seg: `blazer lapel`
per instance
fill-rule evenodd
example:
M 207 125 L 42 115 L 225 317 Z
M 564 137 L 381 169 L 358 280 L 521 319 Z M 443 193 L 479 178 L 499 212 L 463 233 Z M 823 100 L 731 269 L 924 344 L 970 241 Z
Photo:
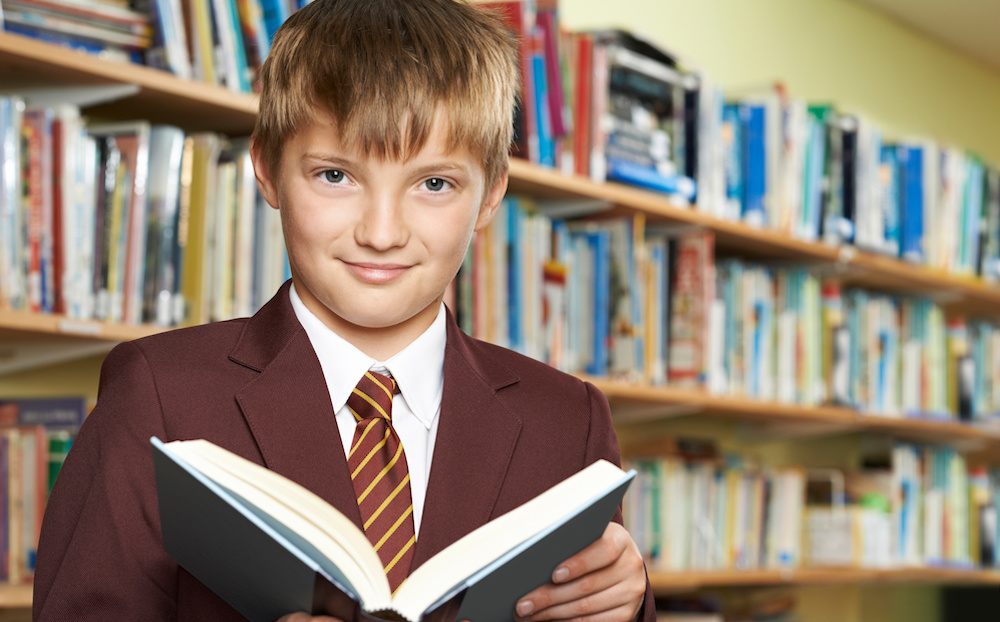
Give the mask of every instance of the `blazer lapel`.
M 267 467 L 307 487 L 361 526 L 361 519 L 322 369 L 306 333 L 297 320 L 289 300 L 287 282 L 275 297 L 249 321 L 230 357 L 235 362 L 261 372 L 237 394 L 236 399 Z
M 489 520 L 503 484 L 522 423 L 497 395 L 497 390 L 516 382 L 518 378 L 508 370 L 478 352 L 478 347 L 459 329 L 449 311 L 447 343 L 444 366 L 444 385 L 438 429 L 422 520 L 411 569 L 416 568 L 439 551 Z

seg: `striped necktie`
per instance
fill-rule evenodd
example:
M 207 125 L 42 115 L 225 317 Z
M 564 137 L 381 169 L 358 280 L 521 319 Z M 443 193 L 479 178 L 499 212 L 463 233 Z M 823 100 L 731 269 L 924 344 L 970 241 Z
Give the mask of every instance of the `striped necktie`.
M 348 399 L 347 404 L 357 421 L 348 463 L 366 534 L 382 562 L 391 590 L 395 591 L 408 574 L 415 541 L 415 534 L 408 468 L 402 445 L 391 424 L 392 395 L 398 391 L 395 380 L 377 373 L 367 371 Z

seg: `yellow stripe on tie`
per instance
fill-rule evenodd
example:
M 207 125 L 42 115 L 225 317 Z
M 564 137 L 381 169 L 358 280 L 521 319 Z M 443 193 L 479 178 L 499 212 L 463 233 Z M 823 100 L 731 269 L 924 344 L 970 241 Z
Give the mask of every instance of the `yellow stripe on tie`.
M 413 510 L 412 503 L 401 516 L 383 536 L 375 546 L 376 553 L 381 547 L 391 536 L 407 517 L 412 513 Z M 390 565 L 386 567 L 386 573 L 390 569 L 392 564 L 390 562 Z
M 364 440 L 368 433 L 375 425 L 378 421 L 377 419 L 373 419 L 368 425 L 363 432 L 361 436 L 355 444 L 351 449 L 348 455 L 348 459 L 352 456 Z
M 388 574 L 394 566 L 408 550 L 412 547 L 415 542 L 415 536 L 414 534 L 403 547 L 400 551 L 390 562 L 384 569 L 385 573 Z
M 361 397 L 370 404 L 387 420 L 391 420 L 390 416 L 385 411 L 380 405 L 369 396 L 357 388 L 353 389 L 353 393 Z
M 389 431 L 388 428 L 382 440 L 375 446 L 358 466 L 352 474 L 352 481 L 364 467 L 372 458 L 385 444 L 389 436 Z
M 385 467 L 380 472 L 369 485 L 357 498 L 359 504 L 361 503 L 378 483 L 391 469 L 398 460 L 402 454 L 402 446 L 401 444 L 397 446 L 397 450 L 393 457 Z
M 402 481 L 390 494 L 384 502 L 376 509 L 365 523 L 364 528 L 366 531 L 372 523 L 391 502 L 406 485 L 408 485 L 410 477 L 408 473 Z
M 381 388 L 385 391 L 389 398 L 392 399 L 394 393 L 389 389 L 388 389 L 379 381 L 373 376 L 371 372 L 366 372 L 365 376 L 375 383 Z M 394 384 L 394 380 L 390 380 L 393 384 Z

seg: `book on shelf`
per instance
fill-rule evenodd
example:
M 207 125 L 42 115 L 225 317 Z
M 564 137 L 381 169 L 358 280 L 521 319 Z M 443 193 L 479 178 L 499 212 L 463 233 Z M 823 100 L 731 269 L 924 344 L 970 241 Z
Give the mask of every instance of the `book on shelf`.
M 799 467 L 771 468 L 720 455 L 712 442 L 681 438 L 673 440 L 673 447 L 659 441 L 652 452 L 637 448 L 628 449 L 626 464 L 638 472 L 635 483 L 626 495 L 625 510 L 626 524 L 652 571 L 675 572 L 690 570 L 713 570 L 799 567 L 802 563 L 803 551 L 801 544 L 806 473 Z
M 79 397 L 53 397 L 49 398 L 0 398 L 0 534 L 0 580 L 14 584 L 29 582 L 34 572 L 35 560 L 43 513 L 49 493 L 75 434 L 82 422 L 86 411 L 86 400 Z
M 139 0 L 133 5 L 149 18 L 155 32 L 154 43 L 145 53 L 146 64 L 168 71 L 183 79 L 192 79 L 193 71 L 188 42 L 188 30 L 185 25 L 183 10 L 180 0 Z
M 0 189 L 5 197 L 0 210 L 0 307 L 132 324 L 147 323 L 168 326 L 248 315 L 261 306 L 289 276 L 278 214 L 266 205 L 257 191 L 246 140 L 229 140 L 212 133 L 187 133 L 176 127 L 143 121 L 92 123 L 75 104 L 46 105 L 43 97 L 32 92 L 31 99 L 0 95 Z
M 341 513 L 309 491 L 276 473 L 203 440 L 163 443 L 153 437 L 152 444 L 164 546 L 173 559 L 251 620 L 268 621 L 297 610 L 351 619 L 389 619 L 419 620 L 442 615 L 444 619 L 511 620 L 518 599 L 549 580 L 556 566 L 601 537 L 634 475 L 602 459 L 519 507 L 495 519 L 452 544 L 412 572 L 394 593 L 390 593 L 381 563 L 363 531 Z
M 953 448 L 897 442 L 887 438 L 871 439 L 878 448 L 876 461 L 864 442 L 861 448 L 861 469 L 847 471 L 761 464 L 740 456 L 712 453 L 714 444 L 670 437 L 624 447 L 626 465 L 638 473 L 624 501 L 625 523 L 652 571 L 671 572 L 702 570 L 826 567 L 882 568 L 911 567 L 998 568 L 1000 525 L 1000 469 L 972 465 Z

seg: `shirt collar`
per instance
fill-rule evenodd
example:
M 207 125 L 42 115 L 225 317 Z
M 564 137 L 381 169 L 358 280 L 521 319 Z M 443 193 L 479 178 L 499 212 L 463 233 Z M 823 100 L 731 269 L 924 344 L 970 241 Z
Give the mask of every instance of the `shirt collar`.
M 376 361 L 339 336 L 308 310 L 298 295 L 293 282 L 289 292 L 291 304 L 297 318 L 304 328 L 318 357 L 327 383 L 332 405 L 335 413 L 342 409 L 354 388 L 366 371 L 388 371 L 396 381 L 402 396 L 410 410 L 423 426 L 429 430 L 438 413 L 443 389 L 443 367 L 447 332 L 445 306 L 441 303 L 437 316 L 429 328 L 401 351 L 385 362 Z

